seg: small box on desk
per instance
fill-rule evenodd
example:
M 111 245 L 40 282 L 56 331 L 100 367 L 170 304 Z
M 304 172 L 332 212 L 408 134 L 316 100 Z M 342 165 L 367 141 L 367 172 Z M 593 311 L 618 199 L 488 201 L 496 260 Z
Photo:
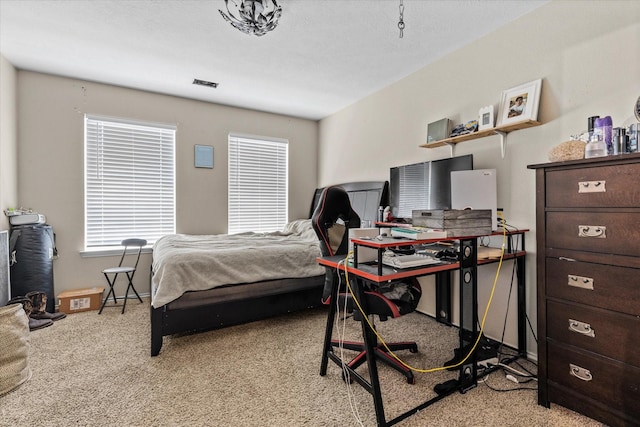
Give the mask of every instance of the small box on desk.
M 472 210 L 467 209 L 465 210 L 412 210 L 412 222 L 414 226 L 426 227 L 445 230 L 447 233 L 447 237 L 474 236 L 479 235 L 489 235 L 492 231 L 492 211 L 489 209 L 482 209 Z
M 90 288 L 66 291 L 63 292 L 58 295 L 59 304 L 58 311 L 68 314 L 99 309 L 101 304 L 104 290 L 104 287 L 93 287 L 95 288 Z

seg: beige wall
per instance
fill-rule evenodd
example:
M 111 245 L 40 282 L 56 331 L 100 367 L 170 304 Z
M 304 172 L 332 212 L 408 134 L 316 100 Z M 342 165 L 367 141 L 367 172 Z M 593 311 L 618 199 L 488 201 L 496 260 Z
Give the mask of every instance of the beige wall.
M 17 170 L 17 100 L 16 87 L 17 73 L 15 69 L 4 57 L 0 55 L 0 210 L 12 207 L 18 207 Z M 0 212 L 0 230 L 9 230 L 8 218 Z
M 497 109 L 501 91 L 540 78 L 543 82 L 539 117 L 544 125 L 508 134 L 505 159 L 500 156 L 499 137 L 494 136 L 456 145 L 455 155 L 474 154 L 474 168 L 496 168 L 498 178 L 498 205 L 503 208 L 507 222 L 519 227 L 532 229 L 527 236 L 527 282 L 528 314 L 535 326 L 535 195 L 534 174 L 526 165 L 546 162 L 548 150 L 586 128 L 588 116 L 611 115 L 615 126 L 631 123 L 634 104 L 640 93 L 640 1 L 553 1 L 530 14 L 390 86 L 321 121 L 320 126 L 319 185 L 362 179 L 387 179 L 390 166 L 449 157 L 449 148 L 426 149 L 417 147 L 426 142 L 426 124 L 444 118 L 449 118 L 456 124 L 477 118 L 479 108 L 493 103 Z M 505 310 L 511 264 L 506 264 L 503 271 L 488 323 L 488 335 L 500 337 Z M 485 299 L 493 280 L 494 269 L 485 269 L 480 273 L 480 287 Z M 507 341 L 515 345 L 515 319 L 510 317 Z M 529 333 L 528 348 L 535 353 L 535 343 Z M 410 31 L 405 31 L 405 37 L 411 37 Z M 510 313 L 516 312 L 512 303 Z
M 449 148 L 425 149 L 417 147 L 426 140 L 426 124 L 447 116 L 457 124 L 475 118 L 480 107 L 498 103 L 501 90 L 543 77 L 540 117 L 542 126 L 509 134 L 505 158 L 501 160 L 498 136 L 463 143 L 456 147 L 455 155 L 473 153 L 475 167 L 498 169 L 498 203 L 510 224 L 531 229 L 527 237 L 528 263 L 528 313 L 535 326 L 535 194 L 533 172 L 525 168 L 528 164 L 545 162 L 547 150 L 585 128 L 588 115 L 612 115 L 615 126 L 631 120 L 633 103 L 640 93 L 640 2 L 553 1 L 514 23 L 462 49 L 320 122 L 262 113 L 36 73 L 15 70 L 0 57 L 0 209 L 19 204 L 43 212 L 55 230 L 60 257 L 54 265 L 56 291 L 103 284 L 100 270 L 114 262 L 114 258 L 80 258 L 83 241 L 83 164 L 82 117 L 86 113 L 177 124 L 177 224 L 179 233 L 214 233 L 226 231 L 226 136 L 230 131 L 290 139 L 290 218 L 305 217 L 313 189 L 318 185 L 348 181 L 388 179 L 388 167 L 419 161 L 449 157 Z M 489 321 L 491 337 L 499 335 L 506 304 L 507 273 L 503 272 Z M 211 170 L 193 168 L 193 144 L 213 145 L 215 149 L 215 169 Z M 147 293 L 150 256 L 145 257 L 137 283 L 138 289 Z M 479 278 L 485 294 L 494 270 L 484 270 Z M 507 338 L 513 343 L 513 321 Z M 6 218 L 0 218 L 0 229 L 6 228 Z M 530 334 L 529 350 L 536 351 Z
M 56 294 L 64 290 L 106 284 L 100 271 L 118 260 L 113 257 L 83 258 L 79 255 L 84 243 L 83 178 L 83 118 L 86 113 L 177 125 L 176 166 L 177 232 L 199 234 L 226 232 L 227 216 L 227 134 L 233 132 L 289 139 L 290 167 L 289 194 L 289 218 L 293 219 L 306 217 L 317 182 L 317 122 L 278 115 L 241 109 L 32 72 L 18 71 L 18 191 L 20 204 L 45 214 L 55 232 L 59 258 L 53 263 Z M 193 167 L 194 143 L 214 146 L 214 170 Z M 150 255 L 146 255 L 136 278 L 136 287 L 141 292 L 148 292 Z M 118 288 L 118 295 L 124 294 L 124 281 Z

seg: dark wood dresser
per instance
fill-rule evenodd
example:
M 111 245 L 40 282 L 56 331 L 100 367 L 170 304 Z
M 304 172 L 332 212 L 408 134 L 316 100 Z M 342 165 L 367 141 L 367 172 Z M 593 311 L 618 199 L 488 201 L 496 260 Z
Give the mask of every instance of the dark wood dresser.
M 548 407 L 553 402 L 612 426 L 640 426 L 640 153 L 593 159 L 530 165 L 536 172 L 537 298 L 539 404 Z

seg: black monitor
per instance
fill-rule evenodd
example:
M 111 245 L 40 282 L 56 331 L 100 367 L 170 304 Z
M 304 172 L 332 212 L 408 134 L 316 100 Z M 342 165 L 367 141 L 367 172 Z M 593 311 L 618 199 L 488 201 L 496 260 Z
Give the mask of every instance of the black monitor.
M 461 170 L 473 170 L 473 155 L 469 155 L 394 167 L 390 168 L 390 179 L 389 198 L 392 217 L 398 219 L 412 219 L 412 210 L 451 209 L 451 172 Z

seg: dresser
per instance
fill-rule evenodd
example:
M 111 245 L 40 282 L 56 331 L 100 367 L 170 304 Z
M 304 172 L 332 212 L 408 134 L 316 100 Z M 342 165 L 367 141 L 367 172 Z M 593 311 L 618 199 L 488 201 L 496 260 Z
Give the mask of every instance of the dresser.
M 592 159 L 530 165 L 536 175 L 537 295 L 538 351 L 538 404 L 548 407 L 553 402 L 612 426 L 640 426 L 640 153 Z

